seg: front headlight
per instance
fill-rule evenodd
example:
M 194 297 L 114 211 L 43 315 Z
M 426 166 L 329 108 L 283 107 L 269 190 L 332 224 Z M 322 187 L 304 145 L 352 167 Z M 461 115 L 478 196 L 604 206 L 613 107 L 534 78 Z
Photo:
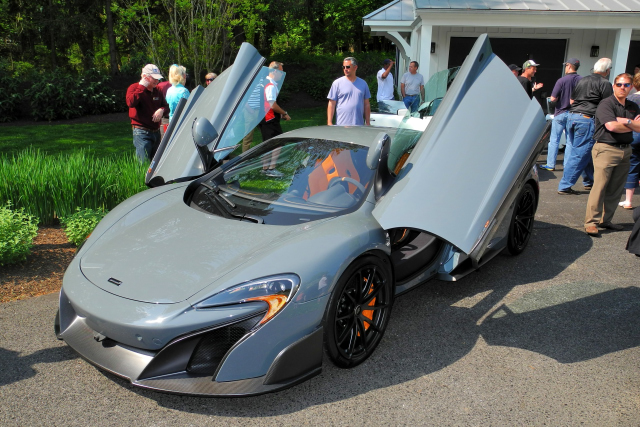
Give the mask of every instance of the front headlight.
M 298 289 L 300 282 L 300 278 L 294 274 L 283 274 L 272 276 L 253 280 L 227 289 L 200 302 L 195 305 L 195 309 L 203 309 L 251 302 L 262 301 L 268 303 L 268 311 L 264 317 L 259 323 L 262 324 L 266 322 L 278 313 L 292 298 Z

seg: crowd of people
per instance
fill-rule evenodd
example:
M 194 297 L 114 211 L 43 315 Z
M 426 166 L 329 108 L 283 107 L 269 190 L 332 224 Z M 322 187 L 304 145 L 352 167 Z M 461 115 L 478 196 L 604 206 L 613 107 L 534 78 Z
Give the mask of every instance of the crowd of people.
M 599 236 L 600 229 L 623 230 L 623 226 L 612 222 L 617 207 L 632 209 L 632 197 L 640 182 L 640 93 L 640 64 L 635 67 L 634 74 L 622 73 L 616 76 L 611 85 L 609 78 L 612 62 L 610 58 L 601 58 L 596 62 L 590 75 L 583 77 L 576 74 L 581 62 L 576 58 L 570 58 L 564 64 L 564 75 L 555 84 L 549 100 L 556 103 L 553 117 L 546 164 L 539 168 L 548 171 L 555 171 L 559 142 L 564 132 L 566 136 L 563 173 L 558 185 L 558 195 L 577 195 L 582 193 L 572 189 L 582 175 L 583 189 L 589 192 L 583 228 L 588 235 Z M 509 66 L 529 96 L 542 87 L 542 83 L 531 83 L 539 65 L 534 60 L 528 60 L 520 67 L 514 64 Z M 626 248 L 640 257 L 640 207 L 634 214 L 635 226 Z M 624 191 L 626 200 L 619 201 Z
M 640 106 L 640 69 L 640 65 L 635 68 L 634 75 L 623 73 L 616 76 L 612 85 L 608 79 L 612 65 L 610 58 L 601 58 L 595 63 L 592 74 L 584 77 L 576 74 L 581 64 L 578 58 L 569 58 L 563 65 L 565 74 L 555 83 L 550 99 L 555 105 L 546 164 L 539 168 L 555 172 L 559 144 L 562 134 L 566 133 L 566 143 L 563 173 L 558 186 L 558 195 L 582 194 L 573 188 L 581 175 L 584 189 L 589 192 L 584 223 L 584 231 L 591 236 L 599 236 L 599 229 L 622 230 L 622 226 L 612 222 L 617 207 L 632 209 L 632 197 L 640 182 Z M 141 160 L 153 158 L 161 140 L 160 125 L 169 123 L 181 98 L 189 98 L 189 92 L 185 86 L 187 76 L 185 67 L 175 64 L 170 67 L 168 82 L 159 82 L 164 78 L 157 66 L 149 64 L 142 69 L 141 80 L 128 88 L 126 98 L 133 131 L 133 141 L 137 155 Z M 328 94 L 327 125 L 347 126 L 370 125 L 371 106 L 370 102 L 371 94 L 367 83 L 357 75 L 358 64 L 356 58 L 348 57 L 343 60 L 342 68 L 344 75 L 333 82 Z M 264 101 L 266 113 L 258 125 L 263 141 L 281 134 L 280 120 L 291 120 L 290 115 L 277 103 L 279 73 L 283 73 L 283 64 L 274 60 L 269 66 L 269 75 L 260 92 L 251 93 L 247 108 L 259 111 Z M 421 100 L 425 99 L 423 76 L 418 73 L 419 63 L 412 61 L 400 80 L 400 91 L 405 107 L 412 112 L 417 110 Z M 395 99 L 392 69 L 395 61 L 386 58 L 377 74 L 378 89 L 376 98 L 381 111 L 388 109 L 389 102 Z M 530 58 L 520 67 L 512 63 L 509 68 L 530 98 L 544 86 L 533 81 L 539 64 Z M 242 144 L 243 151 L 249 150 L 252 142 L 254 129 L 248 129 Z M 214 73 L 208 73 L 205 78 L 208 86 L 218 76 Z M 272 171 L 269 164 L 265 164 L 265 172 Z M 640 242 L 640 230 L 633 230 Z M 620 195 L 625 192 L 625 200 L 620 203 Z

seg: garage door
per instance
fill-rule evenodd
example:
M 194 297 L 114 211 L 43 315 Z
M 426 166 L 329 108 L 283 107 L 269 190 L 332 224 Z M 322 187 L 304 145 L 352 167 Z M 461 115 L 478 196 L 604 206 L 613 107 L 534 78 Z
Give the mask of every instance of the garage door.
M 534 79 L 544 84 L 544 88 L 536 92 L 539 99 L 544 99 L 550 95 L 555 83 L 563 74 L 567 39 L 489 38 L 494 53 L 498 56 L 507 64 L 514 63 L 521 67 L 523 63 L 529 59 L 534 59 L 537 63 L 541 64 Z M 448 68 L 461 65 L 476 40 L 474 37 L 452 37 L 450 43 Z

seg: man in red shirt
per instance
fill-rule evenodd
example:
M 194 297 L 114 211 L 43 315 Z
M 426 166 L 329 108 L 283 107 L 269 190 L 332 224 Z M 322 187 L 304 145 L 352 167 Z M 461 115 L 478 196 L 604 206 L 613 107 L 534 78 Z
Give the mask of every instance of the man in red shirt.
M 126 102 L 129 108 L 129 114 L 133 130 L 133 143 L 136 149 L 136 154 L 140 161 L 152 160 L 159 146 L 161 138 L 159 127 L 164 114 L 169 112 L 169 107 L 162 93 L 157 87 L 159 80 L 163 78 L 158 67 L 152 64 L 147 64 L 142 70 L 140 82 L 132 84 L 128 89 L 126 95 Z

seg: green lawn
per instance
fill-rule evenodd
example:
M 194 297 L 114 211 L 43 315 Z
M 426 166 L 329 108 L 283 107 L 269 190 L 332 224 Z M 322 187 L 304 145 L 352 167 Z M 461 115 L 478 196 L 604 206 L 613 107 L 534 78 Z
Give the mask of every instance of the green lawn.
M 47 154 L 70 153 L 81 148 L 89 149 L 98 157 L 105 157 L 113 154 L 134 152 L 131 127 L 129 121 L 122 122 L 85 124 L 59 124 L 24 126 L 3 126 L 0 130 L 0 155 L 5 154 L 11 155 L 31 146 L 38 149 Z M 326 124 L 326 108 L 321 106 L 316 108 L 300 109 L 288 111 L 293 120 L 280 122 L 285 132 L 298 128 Z M 261 136 L 258 129 L 254 134 L 254 145 L 261 142 Z

